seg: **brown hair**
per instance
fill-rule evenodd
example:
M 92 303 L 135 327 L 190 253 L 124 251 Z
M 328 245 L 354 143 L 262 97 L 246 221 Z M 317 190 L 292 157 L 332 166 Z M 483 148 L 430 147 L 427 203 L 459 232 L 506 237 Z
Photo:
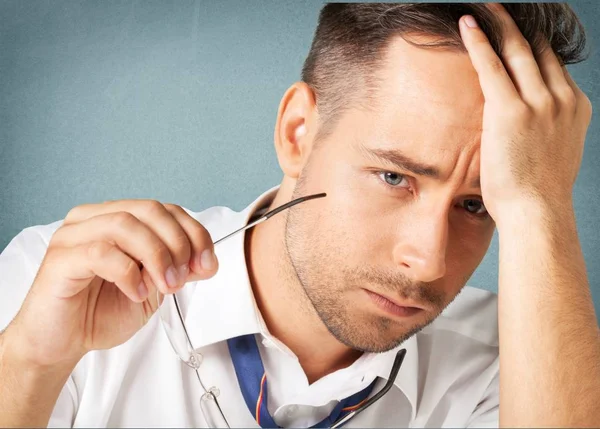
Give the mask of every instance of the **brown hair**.
M 361 102 L 378 87 L 373 72 L 381 62 L 386 47 L 392 36 L 401 36 L 410 43 L 429 48 L 455 49 L 466 52 L 459 32 L 458 23 L 460 17 L 466 14 L 473 15 L 482 29 L 487 35 L 493 48 L 499 53 L 502 46 L 502 32 L 500 24 L 494 13 L 483 3 L 396 3 L 332 3 L 322 8 L 311 48 L 302 70 L 302 78 L 315 92 L 321 123 L 319 133 L 321 137 L 326 134 L 345 107 L 352 103 Z M 513 18 L 535 53 L 539 55 L 547 40 L 562 64 L 576 63 L 585 59 L 586 38 L 584 28 L 570 6 L 564 3 L 509 3 L 503 5 Z M 434 42 L 420 43 L 409 40 L 410 35 L 431 35 Z

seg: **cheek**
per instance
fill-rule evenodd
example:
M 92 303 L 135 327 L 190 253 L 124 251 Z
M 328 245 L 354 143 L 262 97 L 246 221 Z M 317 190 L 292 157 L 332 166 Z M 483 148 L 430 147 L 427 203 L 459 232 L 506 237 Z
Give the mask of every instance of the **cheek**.
M 365 193 L 355 178 L 351 176 L 350 168 L 339 162 L 326 165 L 314 165 L 315 169 L 311 169 L 309 182 L 312 191 L 326 192 L 327 196 L 319 203 L 318 221 L 312 225 L 322 232 L 343 235 L 347 232 L 352 233 L 356 231 L 358 226 L 362 225 L 362 221 L 367 213 L 376 211 L 372 204 L 365 203 Z

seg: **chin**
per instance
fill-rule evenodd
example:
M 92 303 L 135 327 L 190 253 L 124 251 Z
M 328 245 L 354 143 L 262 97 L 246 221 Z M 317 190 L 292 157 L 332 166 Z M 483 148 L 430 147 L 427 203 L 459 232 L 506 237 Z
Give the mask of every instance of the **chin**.
M 355 320 L 353 324 L 347 324 L 345 329 L 329 329 L 339 341 L 350 348 L 364 352 L 375 353 L 381 353 L 394 349 L 420 330 L 422 326 L 412 324 L 408 326 L 395 320 L 385 317 L 370 315 L 370 317 L 365 318 L 363 323 L 357 325 Z

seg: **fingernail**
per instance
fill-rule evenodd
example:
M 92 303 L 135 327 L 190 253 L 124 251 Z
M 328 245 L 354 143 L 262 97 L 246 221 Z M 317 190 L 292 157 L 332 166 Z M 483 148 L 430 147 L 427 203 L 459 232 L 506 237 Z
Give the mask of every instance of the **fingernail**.
M 467 26 L 471 28 L 477 28 L 478 26 L 478 25 L 475 19 L 471 15 L 467 15 L 466 17 L 465 15 L 464 21 Z
M 137 291 L 138 291 L 138 295 L 141 300 L 145 300 L 147 298 L 148 294 L 148 290 L 143 280 L 142 280 L 138 286 Z
M 168 286 L 173 288 L 177 286 L 178 286 L 178 275 L 174 267 L 170 266 L 167 270 L 165 276 L 166 281 L 168 285 Z
M 185 264 L 181 266 L 178 271 L 179 273 L 179 280 L 180 278 L 183 283 L 187 279 L 189 271 L 189 267 L 188 264 Z
M 215 256 L 212 250 L 210 249 L 205 249 L 202 253 L 200 258 L 201 266 L 203 269 L 209 271 L 214 269 L 216 264 L 216 261 Z

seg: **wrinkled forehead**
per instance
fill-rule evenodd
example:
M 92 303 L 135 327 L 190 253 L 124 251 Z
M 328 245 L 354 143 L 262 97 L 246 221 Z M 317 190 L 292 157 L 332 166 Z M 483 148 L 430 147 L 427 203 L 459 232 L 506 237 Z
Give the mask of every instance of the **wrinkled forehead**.
M 400 37 L 396 37 L 389 44 L 383 65 L 376 71 L 378 93 L 374 101 L 374 113 L 380 132 L 392 135 L 387 137 L 397 139 L 398 133 L 419 142 L 433 144 L 439 148 L 451 149 L 461 144 L 473 144 L 480 138 L 484 99 L 476 73 L 467 53 L 449 49 L 417 47 Z M 419 43 L 427 41 L 420 38 Z

